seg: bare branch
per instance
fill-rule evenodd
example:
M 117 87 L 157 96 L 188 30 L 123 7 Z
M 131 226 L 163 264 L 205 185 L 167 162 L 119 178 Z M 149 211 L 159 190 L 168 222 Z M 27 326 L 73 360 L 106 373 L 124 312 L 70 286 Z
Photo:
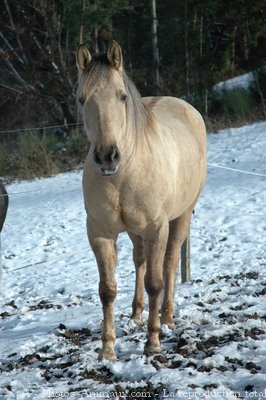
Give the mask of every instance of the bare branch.
M 4 83 L 0 81 L 0 86 L 8 90 L 13 91 L 20 94 L 21 94 L 25 93 L 15 88 L 5 84 L 6 83 Z
M 20 63 L 25 64 L 24 60 L 23 60 L 15 50 L 11 44 L 5 37 L 1 31 L 0 32 L 0 38 L 2 38 L 5 44 L 12 52 L 16 56 Z
M 5 55 L 5 52 L 0 47 L 0 53 L 3 57 L 6 64 L 9 68 L 10 69 L 9 72 L 11 71 L 13 76 L 14 76 L 19 83 L 28 91 L 30 91 L 34 90 L 34 87 L 30 84 L 25 81 L 20 75 L 16 69 L 10 61 Z
M 10 22 L 10 24 L 14 32 L 15 34 L 16 32 L 16 39 L 19 47 L 22 53 L 22 57 L 23 57 L 25 63 L 28 64 L 28 61 L 26 56 L 25 53 L 22 43 L 19 36 L 18 31 L 15 25 L 10 8 L 7 0 L 4 0 L 4 1 L 9 18 Z

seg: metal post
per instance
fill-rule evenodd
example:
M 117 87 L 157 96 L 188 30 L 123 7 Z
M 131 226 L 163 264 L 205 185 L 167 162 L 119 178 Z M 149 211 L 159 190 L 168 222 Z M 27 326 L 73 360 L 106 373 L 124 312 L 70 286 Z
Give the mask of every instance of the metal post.
M 190 281 L 191 280 L 190 261 L 190 232 L 189 230 L 188 235 L 183 244 L 181 247 L 181 279 L 182 283 L 186 283 Z

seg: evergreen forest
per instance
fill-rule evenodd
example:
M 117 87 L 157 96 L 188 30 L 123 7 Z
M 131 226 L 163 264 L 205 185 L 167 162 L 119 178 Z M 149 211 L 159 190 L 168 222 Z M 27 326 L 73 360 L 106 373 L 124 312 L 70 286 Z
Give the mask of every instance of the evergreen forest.
M 76 48 L 81 43 L 85 43 L 92 53 L 105 51 L 113 38 L 120 44 L 123 50 L 125 69 L 142 95 L 170 95 L 184 98 L 195 106 L 203 115 L 210 129 L 228 125 L 262 119 L 266 117 L 265 101 L 266 95 L 266 0 L 177 0 L 2 0 L 0 19 L 0 131 L 33 127 L 40 127 L 50 125 L 65 125 L 67 128 L 78 121 L 75 96 L 77 77 L 75 58 Z M 213 88 L 216 83 L 244 74 L 251 71 L 253 78 L 247 90 L 235 89 L 217 94 Z

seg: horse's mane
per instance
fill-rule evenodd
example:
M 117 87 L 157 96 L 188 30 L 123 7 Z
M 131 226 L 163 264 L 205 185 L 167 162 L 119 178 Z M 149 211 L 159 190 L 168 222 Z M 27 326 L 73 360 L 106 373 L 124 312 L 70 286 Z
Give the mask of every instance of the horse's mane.
M 127 112 L 128 126 L 130 126 L 134 133 L 134 137 L 137 139 L 145 136 L 146 137 L 154 132 L 154 116 L 151 110 L 143 101 L 141 96 L 136 87 L 127 74 L 123 70 L 123 79 L 128 96 L 126 105 L 127 107 Z M 97 87 L 102 84 L 104 85 L 111 80 L 114 70 L 105 54 L 97 54 L 93 56 L 92 60 L 85 70 L 83 74 L 79 76 L 79 81 L 77 93 L 77 99 L 82 103 L 85 99 L 89 98 Z
M 154 133 L 154 116 L 152 111 L 143 101 L 141 96 L 136 87 L 124 71 L 123 76 L 124 82 L 127 92 L 128 96 L 127 107 L 128 118 L 131 121 L 133 130 L 137 138 L 143 136 L 146 132 L 146 137 L 150 134 Z

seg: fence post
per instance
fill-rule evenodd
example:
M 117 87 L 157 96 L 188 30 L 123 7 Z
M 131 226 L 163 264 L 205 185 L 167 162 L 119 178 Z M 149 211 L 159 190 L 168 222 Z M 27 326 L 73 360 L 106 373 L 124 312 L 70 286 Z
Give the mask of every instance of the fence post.
M 182 283 L 186 283 L 186 282 L 190 281 L 191 277 L 190 264 L 190 229 L 188 232 L 188 235 L 183 244 L 181 247 L 181 279 Z

